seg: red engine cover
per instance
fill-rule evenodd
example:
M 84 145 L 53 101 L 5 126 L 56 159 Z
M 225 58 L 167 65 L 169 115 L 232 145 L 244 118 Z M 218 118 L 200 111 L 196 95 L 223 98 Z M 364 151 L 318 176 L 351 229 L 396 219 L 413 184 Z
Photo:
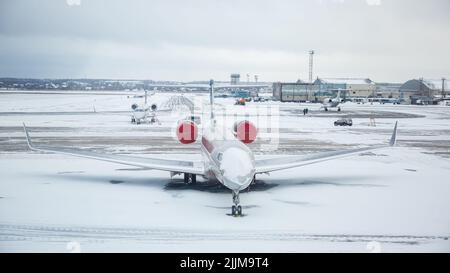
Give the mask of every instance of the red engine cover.
M 240 121 L 235 128 L 236 137 L 242 142 L 246 144 L 248 144 L 253 143 L 257 136 L 257 129 L 254 124 L 249 121 Z
M 194 122 L 188 121 L 183 121 L 178 124 L 176 132 L 178 140 L 183 144 L 190 144 L 195 142 L 198 136 L 198 130 L 197 126 Z

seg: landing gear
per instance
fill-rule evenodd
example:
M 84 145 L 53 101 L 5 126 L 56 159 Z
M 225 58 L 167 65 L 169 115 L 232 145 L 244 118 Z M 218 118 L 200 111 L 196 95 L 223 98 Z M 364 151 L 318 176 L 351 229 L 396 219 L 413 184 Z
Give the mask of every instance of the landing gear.
M 135 123 L 136 121 L 134 117 L 131 118 L 131 123 Z
M 191 174 L 185 173 L 184 176 L 184 183 L 187 184 L 196 184 L 196 176 L 195 174 Z
M 328 111 L 328 108 L 326 107 L 323 109 L 326 111 Z
M 252 186 L 256 184 L 256 175 L 254 175 L 254 176 L 249 186 L 248 188 L 247 186 L 247 191 L 250 192 L 251 185 Z
M 240 203 L 239 196 L 239 192 L 234 192 L 233 190 L 233 201 L 234 205 L 232 206 L 232 210 L 231 212 L 232 216 L 242 216 L 242 207 L 238 204 Z
M 341 110 L 340 106 L 339 108 L 338 106 L 338 112 L 342 111 Z
M 233 204 L 232 209 L 232 216 L 242 216 L 242 208 L 239 204 L 239 206 L 234 206 Z

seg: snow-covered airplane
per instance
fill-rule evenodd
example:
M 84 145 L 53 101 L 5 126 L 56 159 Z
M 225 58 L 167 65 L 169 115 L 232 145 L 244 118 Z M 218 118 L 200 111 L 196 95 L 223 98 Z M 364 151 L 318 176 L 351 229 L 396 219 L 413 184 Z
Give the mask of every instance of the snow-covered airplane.
M 214 84 L 211 79 L 210 86 L 210 97 L 211 113 L 209 126 L 205 126 L 201 138 L 200 152 L 203 160 L 197 161 L 172 159 L 146 158 L 124 155 L 105 154 L 80 149 L 45 146 L 35 146 L 32 142 L 25 124 L 23 125 L 28 145 L 31 150 L 57 153 L 105 161 L 144 168 L 168 171 L 171 175 L 184 174 L 184 183 L 196 183 L 196 177 L 201 176 L 206 179 L 215 179 L 232 191 L 233 203 L 231 210 L 233 216 L 242 215 L 242 208 L 240 204 L 239 193 L 247 188 L 255 179 L 255 175 L 313 164 L 358 154 L 372 150 L 394 146 L 396 142 L 397 127 L 396 123 L 389 143 L 339 151 L 330 151 L 311 154 L 257 159 L 247 145 L 255 140 L 257 136 L 257 129 L 254 124 L 246 120 L 235 123 L 234 129 L 230 132 L 224 131 L 217 125 L 214 115 L 214 99 L 213 94 Z M 196 124 L 189 120 L 181 120 L 176 129 L 177 137 L 181 144 L 190 144 L 196 142 L 198 135 L 198 129 Z
M 339 89 L 337 95 L 335 98 L 328 98 L 324 99 L 323 103 L 321 107 L 322 108 L 326 111 L 327 111 L 331 108 L 337 108 L 337 111 L 341 111 L 341 109 L 339 105 L 341 104 L 342 100 L 340 96 L 341 91 Z
M 138 104 L 134 104 L 130 107 L 132 108 L 132 113 L 131 122 L 139 125 L 143 122 L 147 122 L 148 121 L 151 123 L 157 122 L 156 112 L 157 108 L 157 104 L 139 106 Z
M 157 116 L 156 118 L 157 105 L 155 104 L 148 105 L 147 101 L 147 91 L 145 91 L 145 100 L 143 105 L 140 105 L 136 103 L 132 104 L 131 107 L 132 111 L 131 122 L 139 125 L 142 122 L 148 122 L 153 123 L 158 121 Z M 154 96 L 153 92 L 150 96 Z

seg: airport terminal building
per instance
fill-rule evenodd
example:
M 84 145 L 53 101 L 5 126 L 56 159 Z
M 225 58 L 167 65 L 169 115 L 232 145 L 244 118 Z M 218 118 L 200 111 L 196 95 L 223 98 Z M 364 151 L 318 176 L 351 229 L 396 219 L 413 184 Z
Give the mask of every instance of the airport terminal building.
M 318 91 L 317 87 L 313 84 L 305 83 L 300 81 L 293 83 L 287 83 L 277 82 L 273 83 L 273 97 L 277 100 L 284 102 L 299 102 L 314 101 L 318 99 L 316 95 L 317 91 Z
M 284 102 L 302 102 L 309 101 L 314 102 L 321 101 L 325 98 L 334 97 L 340 90 L 342 99 L 357 101 L 363 99 L 375 100 L 392 99 L 408 104 L 436 104 L 440 101 L 450 99 L 450 90 L 446 80 L 415 79 L 409 80 L 404 83 L 376 83 L 367 78 L 317 78 L 312 84 L 299 81 L 294 83 L 285 83 L 279 82 L 273 83 L 273 97 L 277 100 Z
M 376 84 L 371 80 L 367 78 L 317 78 L 314 84 L 319 86 L 319 90 L 322 92 L 331 92 L 335 93 L 340 90 L 344 97 L 349 97 L 347 98 L 356 97 L 368 97 L 375 96 L 376 88 Z
M 376 85 L 371 79 L 357 78 L 318 78 L 311 84 L 299 81 L 295 83 L 283 83 L 279 82 L 273 84 L 273 97 L 278 100 L 285 102 L 321 101 L 323 98 L 336 96 L 337 92 L 341 91 L 341 97 L 344 98 L 361 97 L 365 98 L 375 96 L 376 92 Z

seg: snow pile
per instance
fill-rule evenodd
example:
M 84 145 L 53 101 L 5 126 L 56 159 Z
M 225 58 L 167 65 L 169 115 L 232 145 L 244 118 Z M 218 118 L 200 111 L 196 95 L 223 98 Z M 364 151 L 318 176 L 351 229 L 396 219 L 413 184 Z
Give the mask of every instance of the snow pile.
M 176 95 L 172 96 L 166 101 L 162 104 L 161 109 L 168 110 L 178 110 L 183 108 L 183 107 L 188 109 L 188 110 L 192 112 L 194 108 L 194 103 L 188 98 L 182 95 Z

